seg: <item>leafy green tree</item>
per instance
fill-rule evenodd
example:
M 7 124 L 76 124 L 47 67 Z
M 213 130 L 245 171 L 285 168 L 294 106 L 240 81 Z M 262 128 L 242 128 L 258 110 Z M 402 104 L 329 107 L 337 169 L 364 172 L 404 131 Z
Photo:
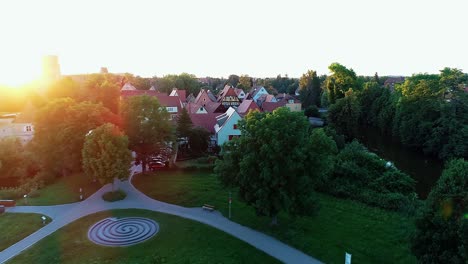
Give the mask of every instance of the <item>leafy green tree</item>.
M 129 148 L 137 153 L 137 158 L 142 161 L 143 168 L 143 172 L 146 172 L 146 166 L 150 156 L 159 152 L 163 148 L 167 147 L 173 139 L 173 133 L 171 124 L 169 120 L 169 114 L 159 103 L 157 98 L 148 96 L 135 96 L 127 99 L 123 102 L 121 111 L 123 126 L 125 132 L 129 139 Z
M 87 101 L 100 102 L 107 108 L 114 113 L 117 114 L 119 113 L 120 96 L 120 92 L 121 78 L 111 74 L 91 74 L 88 78 L 84 86 L 82 100 Z
M 131 152 L 128 148 L 128 138 L 121 132 L 119 128 L 112 124 L 106 123 L 91 131 L 87 134 L 82 151 L 83 163 L 83 168 L 86 173 L 96 179 L 102 184 L 112 183 L 112 191 L 114 191 L 114 179 L 126 180 L 129 177 L 132 157 Z
M 14 138 L 8 138 L 4 139 L 0 139 L 0 178 L 16 178 L 16 180 L 30 176 L 27 172 L 31 170 L 34 160 L 30 158 L 25 148 L 18 139 Z
M 312 105 L 318 106 L 320 103 L 321 85 L 319 77 L 317 75 L 316 71 L 309 70 L 309 71 L 301 76 L 299 83 L 299 89 L 300 99 L 304 108 L 306 108 Z
M 333 174 L 324 183 L 322 189 L 336 196 L 355 199 L 371 205 L 394 210 L 402 210 L 413 207 L 416 196 L 414 192 L 414 180 L 392 166 L 388 167 L 385 161 L 373 153 L 369 152 L 366 148 L 357 141 L 353 141 L 345 146 L 336 157 L 336 163 Z
M 189 144 L 192 154 L 197 155 L 197 156 L 206 153 L 209 145 L 210 135 L 209 130 L 208 132 L 205 128 L 197 127 L 193 127 L 189 132 Z
M 324 134 L 322 130 L 315 130 L 310 136 L 308 120 L 300 113 L 291 112 L 286 108 L 280 108 L 271 113 L 250 112 L 239 124 L 242 136 L 227 143 L 223 150 L 223 159 L 216 162 L 215 171 L 223 184 L 229 186 L 239 186 L 239 196 L 248 204 L 254 207 L 258 215 L 266 215 L 272 218 L 272 224 L 277 224 L 277 214 L 281 211 L 285 211 L 293 215 L 311 215 L 316 209 L 316 202 L 312 195 L 315 184 L 326 175 L 332 166 L 332 157 L 336 150 L 336 146 L 332 140 Z
M 179 117 L 178 118 L 177 123 L 176 134 L 178 138 L 184 138 L 188 137 L 191 131 L 193 124 L 187 110 L 184 107 Z
M 350 95 L 343 98 L 337 100 L 335 104 L 334 104 L 329 107 L 327 119 L 331 126 L 340 134 L 346 135 L 349 139 L 357 136 L 358 132 L 358 123 L 360 116 L 360 106 L 356 96 L 354 93 L 350 93 Z
M 228 77 L 228 81 L 227 79 L 226 84 L 230 84 L 231 86 L 236 87 L 238 84 L 240 80 L 240 77 L 237 75 L 232 74 Z
M 326 86 L 329 102 L 332 104 L 334 104 L 336 100 L 344 97 L 346 92 L 350 89 L 356 90 L 360 90 L 360 88 L 357 84 L 357 77 L 355 73 L 352 69 L 348 69 L 344 66 L 338 63 L 332 63 L 329 67 L 329 69 L 332 73 L 332 75 L 328 76 L 326 80 Z
M 239 78 L 239 82 L 237 86 L 237 88 L 243 89 L 246 92 L 250 90 L 252 88 L 253 84 L 252 78 L 247 75 L 241 75 Z
M 319 110 L 316 105 L 312 105 L 308 107 L 304 110 L 304 112 L 305 116 L 310 117 L 320 117 Z
M 448 163 L 436 185 L 432 190 L 419 217 L 416 219 L 416 231 L 412 239 L 412 251 L 420 263 L 466 263 L 468 256 L 468 214 L 468 162 L 463 159 L 457 159 Z
M 63 98 L 70 97 L 68 98 L 78 99 L 79 91 L 79 84 L 72 80 L 72 78 L 68 77 L 64 77 L 54 82 L 47 87 L 46 90 L 47 97 L 50 99 L 59 98 Z
M 81 151 L 83 147 L 85 136 L 89 131 L 107 122 L 115 122 L 116 118 L 109 110 L 101 105 L 90 102 L 84 102 L 78 103 L 69 98 L 61 98 L 49 102 L 42 108 L 38 112 L 35 117 L 35 134 L 32 141 L 34 152 L 38 158 L 43 169 L 49 172 L 63 175 L 67 175 L 68 173 L 81 171 L 82 167 L 82 158 Z

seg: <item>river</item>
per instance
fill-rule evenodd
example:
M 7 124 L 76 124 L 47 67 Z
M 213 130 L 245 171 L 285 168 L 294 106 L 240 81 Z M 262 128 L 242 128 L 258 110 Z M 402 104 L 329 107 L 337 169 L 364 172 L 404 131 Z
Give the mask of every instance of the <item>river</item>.
M 421 152 L 406 148 L 390 136 L 383 136 L 377 128 L 362 128 L 360 131 L 359 141 L 371 151 L 383 158 L 392 162 L 397 168 L 406 173 L 416 180 L 416 192 L 421 199 L 425 199 L 443 171 L 443 161 L 434 157 L 426 156 Z

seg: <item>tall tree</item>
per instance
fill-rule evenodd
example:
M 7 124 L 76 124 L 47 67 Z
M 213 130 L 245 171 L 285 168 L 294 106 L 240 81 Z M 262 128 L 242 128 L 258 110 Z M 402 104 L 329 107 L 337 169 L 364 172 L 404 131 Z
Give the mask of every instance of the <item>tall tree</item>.
M 52 83 L 46 88 L 46 92 L 47 96 L 49 99 L 60 98 L 64 98 L 68 97 L 70 98 L 77 99 L 78 98 L 79 90 L 79 86 L 72 78 L 68 77 L 64 77 Z
M 332 104 L 335 103 L 336 100 L 344 97 L 346 91 L 350 89 L 356 90 L 360 90 L 360 87 L 357 86 L 357 77 L 355 73 L 352 69 L 348 69 L 344 66 L 338 63 L 332 63 L 329 67 L 329 69 L 332 73 L 332 75 L 328 76 L 326 80 L 326 85 L 329 102 Z
M 123 102 L 121 114 L 122 116 L 123 128 L 129 139 L 129 148 L 137 153 L 137 158 L 142 161 L 143 168 L 143 172 L 146 172 L 146 166 L 150 156 L 157 153 L 161 148 L 165 148 L 173 139 L 172 125 L 170 124 L 168 112 L 163 108 L 155 97 L 145 96 L 135 96 L 127 99 Z
M 306 108 L 313 105 L 317 106 L 321 105 L 320 104 L 321 84 L 318 76 L 317 75 L 316 71 L 309 70 L 307 73 L 303 74 L 299 81 L 299 89 L 300 97 L 303 107 Z
M 416 231 L 412 239 L 412 251 L 418 259 L 420 263 L 466 263 L 468 257 L 468 162 L 463 159 L 458 159 L 448 163 L 446 168 L 443 172 L 436 185 L 432 190 L 427 199 L 420 215 L 416 221 Z
M 114 179 L 126 180 L 129 176 L 132 158 L 130 150 L 128 148 L 128 138 L 121 132 L 119 128 L 112 124 L 106 123 L 91 131 L 87 134 L 82 151 L 83 163 L 83 168 L 86 173 L 96 179 L 102 184 L 112 183 L 112 191 L 114 191 Z
M 188 137 L 192 128 L 193 124 L 186 108 L 183 108 L 181 113 L 177 121 L 177 123 L 176 134 L 178 138 L 184 138 Z
M 109 110 L 100 104 L 96 104 L 89 102 L 84 102 L 78 103 L 69 98 L 62 98 L 51 101 L 37 112 L 35 123 L 35 134 L 32 143 L 34 146 L 34 151 L 39 160 L 41 165 L 46 171 L 64 175 L 70 172 L 80 171 L 82 167 L 82 158 L 81 151 L 83 147 L 85 136 L 89 131 L 107 122 L 115 122 L 116 118 Z
M 358 128 L 358 123 L 360 115 L 360 107 L 359 103 L 355 94 L 351 92 L 349 95 L 336 101 L 337 102 L 329 107 L 327 119 L 331 126 L 340 134 L 346 135 L 350 139 L 357 136 Z
M 239 78 L 239 82 L 237 86 L 237 88 L 243 89 L 245 92 L 249 91 L 252 87 L 253 84 L 252 79 L 252 78 L 247 75 L 241 75 Z
M 227 79 L 226 84 L 230 84 L 232 86 L 236 87 L 238 85 L 240 78 L 238 75 L 231 74 L 228 78 L 228 81 Z
M 332 140 L 324 134 L 322 130 L 314 130 L 312 137 L 309 133 L 309 124 L 306 118 L 300 113 L 291 112 L 286 108 L 280 108 L 271 113 L 250 112 L 239 125 L 243 137 L 229 142 L 223 150 L 223 159 L 216 162 L 215 171 L 223 184 L 229 186 L 239 186 L 239 195 L 245 202 L 254 207 L 258 215 L 266 215 L 272 217 L 272 224 L 277 224 L 277 214 L 282 210 L 294 215 L 308 215 L 314 212 L 316 208 L 316 203 L 312 195 L 314 186 L 319 178 L 326 174 L 332 166 L 328 164 L 324 166 L 309 167 L 309 164 L 314 163 L 323 157 L 324 161 L 331 161 L 330 157 L 336 152 L 336 146 Z

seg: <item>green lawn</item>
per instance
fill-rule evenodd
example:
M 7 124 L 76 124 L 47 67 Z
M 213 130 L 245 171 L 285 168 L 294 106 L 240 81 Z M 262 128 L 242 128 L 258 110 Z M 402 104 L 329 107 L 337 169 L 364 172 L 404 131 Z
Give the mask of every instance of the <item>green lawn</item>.
M 40 214 L 24 213 L 4 213 L 0 215 L 0 227 L 1 231 L 0 240 L 0 252 L 12 245 L 38 230 L 43 226 Z M 50 222 L 50 219 L 47 219 L 47 222 Z
M 83 194 L 83 199 L 87 198 L 95 192 L 101 187 L 98 182 L 92 182 L 89 177 L 83 174 L 76 174 L 65 177 L 62 177 L 58 179 L 53 183 L 44 187 L 38 191 L 39 196 L 35 197 L 28 197 L 27 201 L 23 198 L 17 200 L 17 205 L 53 205 L 71 203 L 80 201 L 80 194 L 79 189 L 82 188 Z
M 68 225 L 42 240 L 20 255 L 13 259 L 8 263 L 123 263 L 220 263 L 278 263 L 275 259 L 247 244 L 223 232 L 203 224 L 174 216 L 143 210 L 117 210 L 98 213 L 82 218 Z M 112 216 L 117 217 L 139 216 L 153 219 L 158 222 L 160 228 L 159 233 L 145 242 L 128 247 L 108 247 L 96 245 L 88 240 L 87 235 L 88 229 L 99 220 Z
M 270 218 L 264 217 L 257 217 L 253 209 L 236 199 L 236 191 L 231 189 L 233 193 L 232 214 L 232 220 L 273 236 L 327 263 L 343 263 L 345 252 L 352 253 L 353 263 L 415 263 L 416 261 L 409 251 L 407 236 L 413 227 L 412 220 L 399 214 L 367 206 L 359 202 L 344 200 L 321 194 L 317 195 L 321 207 L 316 217 L 291 218 L 284 214 L 279 215 L 280 226 L 276 227 L 269 227 Z M 214 205 L 222 213 L 226 216 L 228 215 L 228 196 L 229 190 L 221 188 L 214 174 L 203 172 L 168 171 L 136 176 L 133 180 L 134 185 L 139 189 L 151 197 L 163 201 L 189 207 L 200 206 L 206 203 Z

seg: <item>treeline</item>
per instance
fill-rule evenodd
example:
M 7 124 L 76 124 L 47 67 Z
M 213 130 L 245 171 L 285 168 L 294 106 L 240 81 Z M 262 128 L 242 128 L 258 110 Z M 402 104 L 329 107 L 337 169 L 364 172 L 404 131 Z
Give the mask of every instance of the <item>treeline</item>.
M 377 78 L 359 85 L 355 74 L 350 70 L 339 76 L 332 75 L 327 78 L 325 94 L 331 105 L 328 112 L 328 121 L 330 125 L 349 139 L 356 138 L 361 128 L 368 126 L 378 127 L 383 134 L 395 137 L 405 146 L 422 150 L 425 154 L 437 156 L 443 160 L 459 157 L 468 158 L 468 94 L 464 89 L 468 79 L 468 75 L 457 69 L 444 68 L 439 74 L 417 74 L 407 78 L 404 83 L 396 84 L 394 91 L 382 85 Z

